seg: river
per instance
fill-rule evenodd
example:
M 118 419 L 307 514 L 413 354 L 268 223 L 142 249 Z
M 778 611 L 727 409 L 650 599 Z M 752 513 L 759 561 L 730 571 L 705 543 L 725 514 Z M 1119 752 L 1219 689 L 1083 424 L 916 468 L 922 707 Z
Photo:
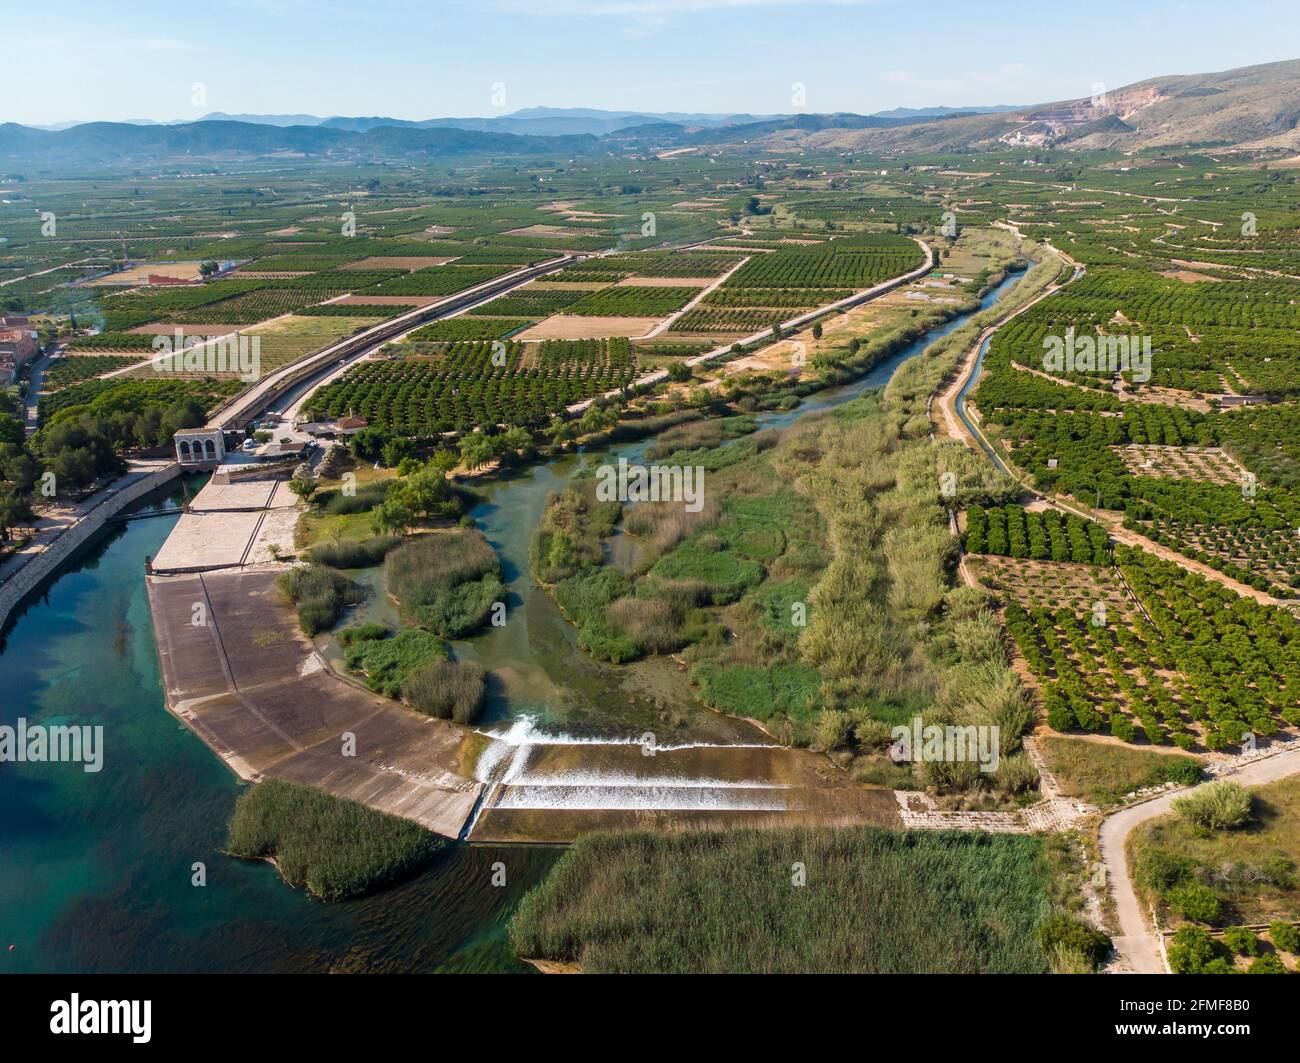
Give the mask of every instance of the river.
M 0 654 L 1 725 L 71 723 L 104 727 L 103 771 L 92 773 L 75 764 L 0 764 L 0 972 L 265 971 L 521 971 L 505 942 L 504 923 L 523 893 L 542 878 L 559 854 L 553 847 L 457 846 L 420 875 L 374 897 L 328 906 L 284 886 L 270 866 L 221 856 L 227 822 L 242 785 L 197 737 L 166 712 L 143 577 L 144 557 L 156 554 L 177 518 L 162 516 L 119 525 L 69 563 L 12 621 Z M 694 707 L 682 675 L 653 662 L 621 670 L 591 662 L 578 653 L 572 629 L 528 576 L 528 542 L 548 496 L 591 454 L 539 463 L 485 486 L 473 515 L 502 558 L 510 595 L 508 624 L 455 647 L 493 669 L 487 720 L 507 723 L 525 717 L 570 732 L 625 735 L 647 725 L 716 742 L 755 741 L 752 728 Z M 966 320 L 958 318 L 890 357 L 858 381 L 810 396 L 797 410 L 758 415 L 761 427 L 778 429 L 886 383 L 896 366 Z M 601 450 L 598 460 L 641 459 L 647 440 Z M 1014 275 L 984 297 L 981 309 L 993 304 L 1015 281 Z M 193 885 L 195 863 L 204 865 L 206 885 Z M 505 885 L 492 886 L 495 864 L 504 865 Z M 141 506 L 166 507 L 171 501 L 160 495 Z

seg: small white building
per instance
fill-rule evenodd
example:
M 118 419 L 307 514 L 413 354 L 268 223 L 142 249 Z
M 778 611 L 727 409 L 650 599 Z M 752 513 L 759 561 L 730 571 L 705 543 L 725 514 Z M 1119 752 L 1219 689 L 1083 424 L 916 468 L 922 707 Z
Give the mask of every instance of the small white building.
M 177 460 L 184 468 L 203 468 L 214 467 L 220 464 L 226 455 L 224 435 L 220 429 L 189 429 L 176 432 L 173 437 Z

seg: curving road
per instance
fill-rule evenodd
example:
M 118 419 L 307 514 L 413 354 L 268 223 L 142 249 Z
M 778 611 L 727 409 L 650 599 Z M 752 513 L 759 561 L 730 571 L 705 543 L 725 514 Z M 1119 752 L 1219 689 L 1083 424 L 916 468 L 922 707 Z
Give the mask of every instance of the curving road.
M 1184 788 L 1169 792 L 1144 803 L 1127 807 L 1111 815 L 1103 822 L 1100 832 L 1101 859 L 1115 903 L 1119 935 L 1113 938 L 1114 947 L 1128 972 L 1145 974 L 1167 973 L 1158 940 L 1143 911 L 1132 882 L 1125 854 L 1125 843 L 1130 833 L 1138 826 L 1171 811 L 1174 800 L 1195 788 Z M 1255 786 L 1277 781 L 1300 772 L 1300 749 L 1293 749 L 1267 758 L 1256 760 L 1235 771 L 1222 773 L 1217 779 L 1231 779 L 1244 785 Z

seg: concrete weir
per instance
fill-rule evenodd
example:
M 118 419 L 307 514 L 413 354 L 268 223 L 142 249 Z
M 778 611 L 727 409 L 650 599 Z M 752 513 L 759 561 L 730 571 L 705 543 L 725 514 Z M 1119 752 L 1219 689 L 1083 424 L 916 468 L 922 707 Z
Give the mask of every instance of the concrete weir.
M 274 587 L 277 568 L 257 568 L 148 578 L 148 589 L 168 708 L 198 734 L 240 777 L 252 781 L 272 777 L 317 788 L 415 821 L 440 834 L 458 838 L 476 804 L 482 785 L 458 772 L 464 729 L 451 723 L 420 715 L 334 675 L 298 629 L 296 615 Z M 355 735 L 355 755 L 346 755 L 345 735 Z
M 474 775 L 487 787 L 469 827 L 468 838 L 482 842 L 568 841 L 581 832 L 599 829 L 683 829 L 738 826 L 870 824 L 899 827 L 898 807 L 891 790 L 859 788 L 823 758 L 807 751 L 776 746 L 691 743 L 655 748 L 630 740 L 599 740 L 541 733 L 526 716 L 503 732 L 477 734 Z

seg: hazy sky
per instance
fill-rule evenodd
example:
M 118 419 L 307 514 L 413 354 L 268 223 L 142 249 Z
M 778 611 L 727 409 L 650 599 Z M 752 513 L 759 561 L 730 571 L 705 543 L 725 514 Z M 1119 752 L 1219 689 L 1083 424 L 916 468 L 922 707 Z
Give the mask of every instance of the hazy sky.
M 51 123 L 70 120 L 196 118 L 209 111 L 393 116 L 403 118 L 500 114 L 533 105 L 631 110 L 733 112 L 873 111 L 900 106 L 1023 104 L 1090 95 L 1097 81 L 1111 88 L 1160 74 L 1204 72 L 1300 56 L 1300 4 L 1295 1 L 1037 0 L 890 2 L 883 0 L 381 0 L 353 3 L 331 0 L 54 0 L 39 4 L 0 0 L 5 46 L 0 121 Z M 792 96 L 796 82 L 806 87 L 802 108 Z

